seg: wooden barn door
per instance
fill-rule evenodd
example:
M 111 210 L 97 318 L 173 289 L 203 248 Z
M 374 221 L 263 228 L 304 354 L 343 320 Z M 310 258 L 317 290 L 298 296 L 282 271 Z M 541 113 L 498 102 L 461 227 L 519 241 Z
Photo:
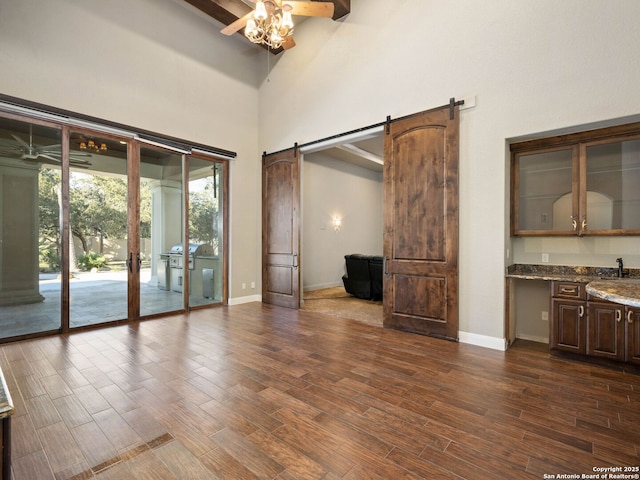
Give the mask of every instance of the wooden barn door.
M 300 192 L 299 151 L 298 148 L 263 156 L 262 189 L 262 257 L 263 261 L 262 272 L 262 296 L 263 302 L 291 308 L 299 308 L 300 300 L 300 279 L 299 256 Z
M 452 340 L 458 340 L 458 144 L 459 132 L 458 109 L 446 107 L 421 113 L 391 123 L 389 133 L 384 136 L 384 151 L 384 326 Z

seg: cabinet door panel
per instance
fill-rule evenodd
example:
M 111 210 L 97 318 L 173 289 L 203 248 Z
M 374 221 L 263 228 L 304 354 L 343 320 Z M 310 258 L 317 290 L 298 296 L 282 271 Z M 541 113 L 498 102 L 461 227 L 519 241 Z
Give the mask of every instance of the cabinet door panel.
M 578 209 L 577 172 L 576 149 L 571 147 L 557 150 L 515 154 L 512 167 L 514 172 L 512 191 L 512 227 L 515 234 L 547 234 L 554 233 L 573 234 L 575 230 L 573 220 L 577 215 Z
M 586 227 L 584 233 L 616 231 L 623 231 L 629 233 L 640 230 L 640 171 L 640 140 L 628 139 L 623 141 L 607 142 L 600 142 L 586 146 L 586 188 L 587 202 L 590 195 L 594 197 L 593 201 L 586 206 Z
M 640 364 L 640 309 L 627 307 L 627 312 L 626 339 L 627 343 L 626 348 L 626 361 L 636 364 Z
M 587 354 L 617 360 L 624 360 L 624 325 L 622 321 L 623 313 L 623 307 L 617 305 L 589 302 L 588 310 L 588 339 Z
M 550 348 L 580 354 L 586 354 L 586 349 L 585 302 L 568 300 L 563 299 L 561 300 L 553 298 L 552 303 L 553 314 L 550 335 Z

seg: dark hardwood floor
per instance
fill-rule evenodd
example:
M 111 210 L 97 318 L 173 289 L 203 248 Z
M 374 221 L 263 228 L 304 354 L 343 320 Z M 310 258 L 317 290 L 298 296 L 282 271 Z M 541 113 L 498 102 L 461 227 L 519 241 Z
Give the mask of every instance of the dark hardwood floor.
M 503 352 L 375 327 L 314 312 L 296 311 L 254 303 L 199 311 L 180 316 L 0 346 L 0 361 L 17 409 L 13 421 L 13 476 L 15 480 L 59 478 L 148 479 L 407 479 L 428 478 L 505 479 L 539 479 L 558 474 L 594 474 L 594 467 L 640 466 L 640 376 L 548 356 L 544 349 L 526 343 Z

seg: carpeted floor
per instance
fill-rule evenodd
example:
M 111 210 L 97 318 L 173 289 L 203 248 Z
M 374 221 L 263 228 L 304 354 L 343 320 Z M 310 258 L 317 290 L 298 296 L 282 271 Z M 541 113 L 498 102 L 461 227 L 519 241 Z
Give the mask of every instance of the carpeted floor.
M 382 301 L 371 301 L 359 299 L 348 294 L 342 286 L 304 292 L 304 310 L 315 311 L 358 321 L 369 325 L 373 325 L 382 327 L 383 321 L 383 310 Z

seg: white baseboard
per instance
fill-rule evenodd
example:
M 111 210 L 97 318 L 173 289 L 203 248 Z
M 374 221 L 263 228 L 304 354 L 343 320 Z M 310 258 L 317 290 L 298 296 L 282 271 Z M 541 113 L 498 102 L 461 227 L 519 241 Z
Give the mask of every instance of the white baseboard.
M 262 302 L 262 297 L 259 293 L 255 295 L 246 296 L 240 297 L 230 298 L 228 304 L 228 305 L 232 306 L 233 305 L 237 305 L 254 302 Z
M 506 340 L 503 338 L 492 337 L 488 336 L 459 331 L 458 334 L 459 340 L 460 342 L 493 349 L 503 351 L 505 351 L 507 346 Z
M 548 344 L 549 342 L 549 338 L 547 337 L 541 337 L 523 334 L 520 334 L 516 335 L 516 338 L 540 343 Z

